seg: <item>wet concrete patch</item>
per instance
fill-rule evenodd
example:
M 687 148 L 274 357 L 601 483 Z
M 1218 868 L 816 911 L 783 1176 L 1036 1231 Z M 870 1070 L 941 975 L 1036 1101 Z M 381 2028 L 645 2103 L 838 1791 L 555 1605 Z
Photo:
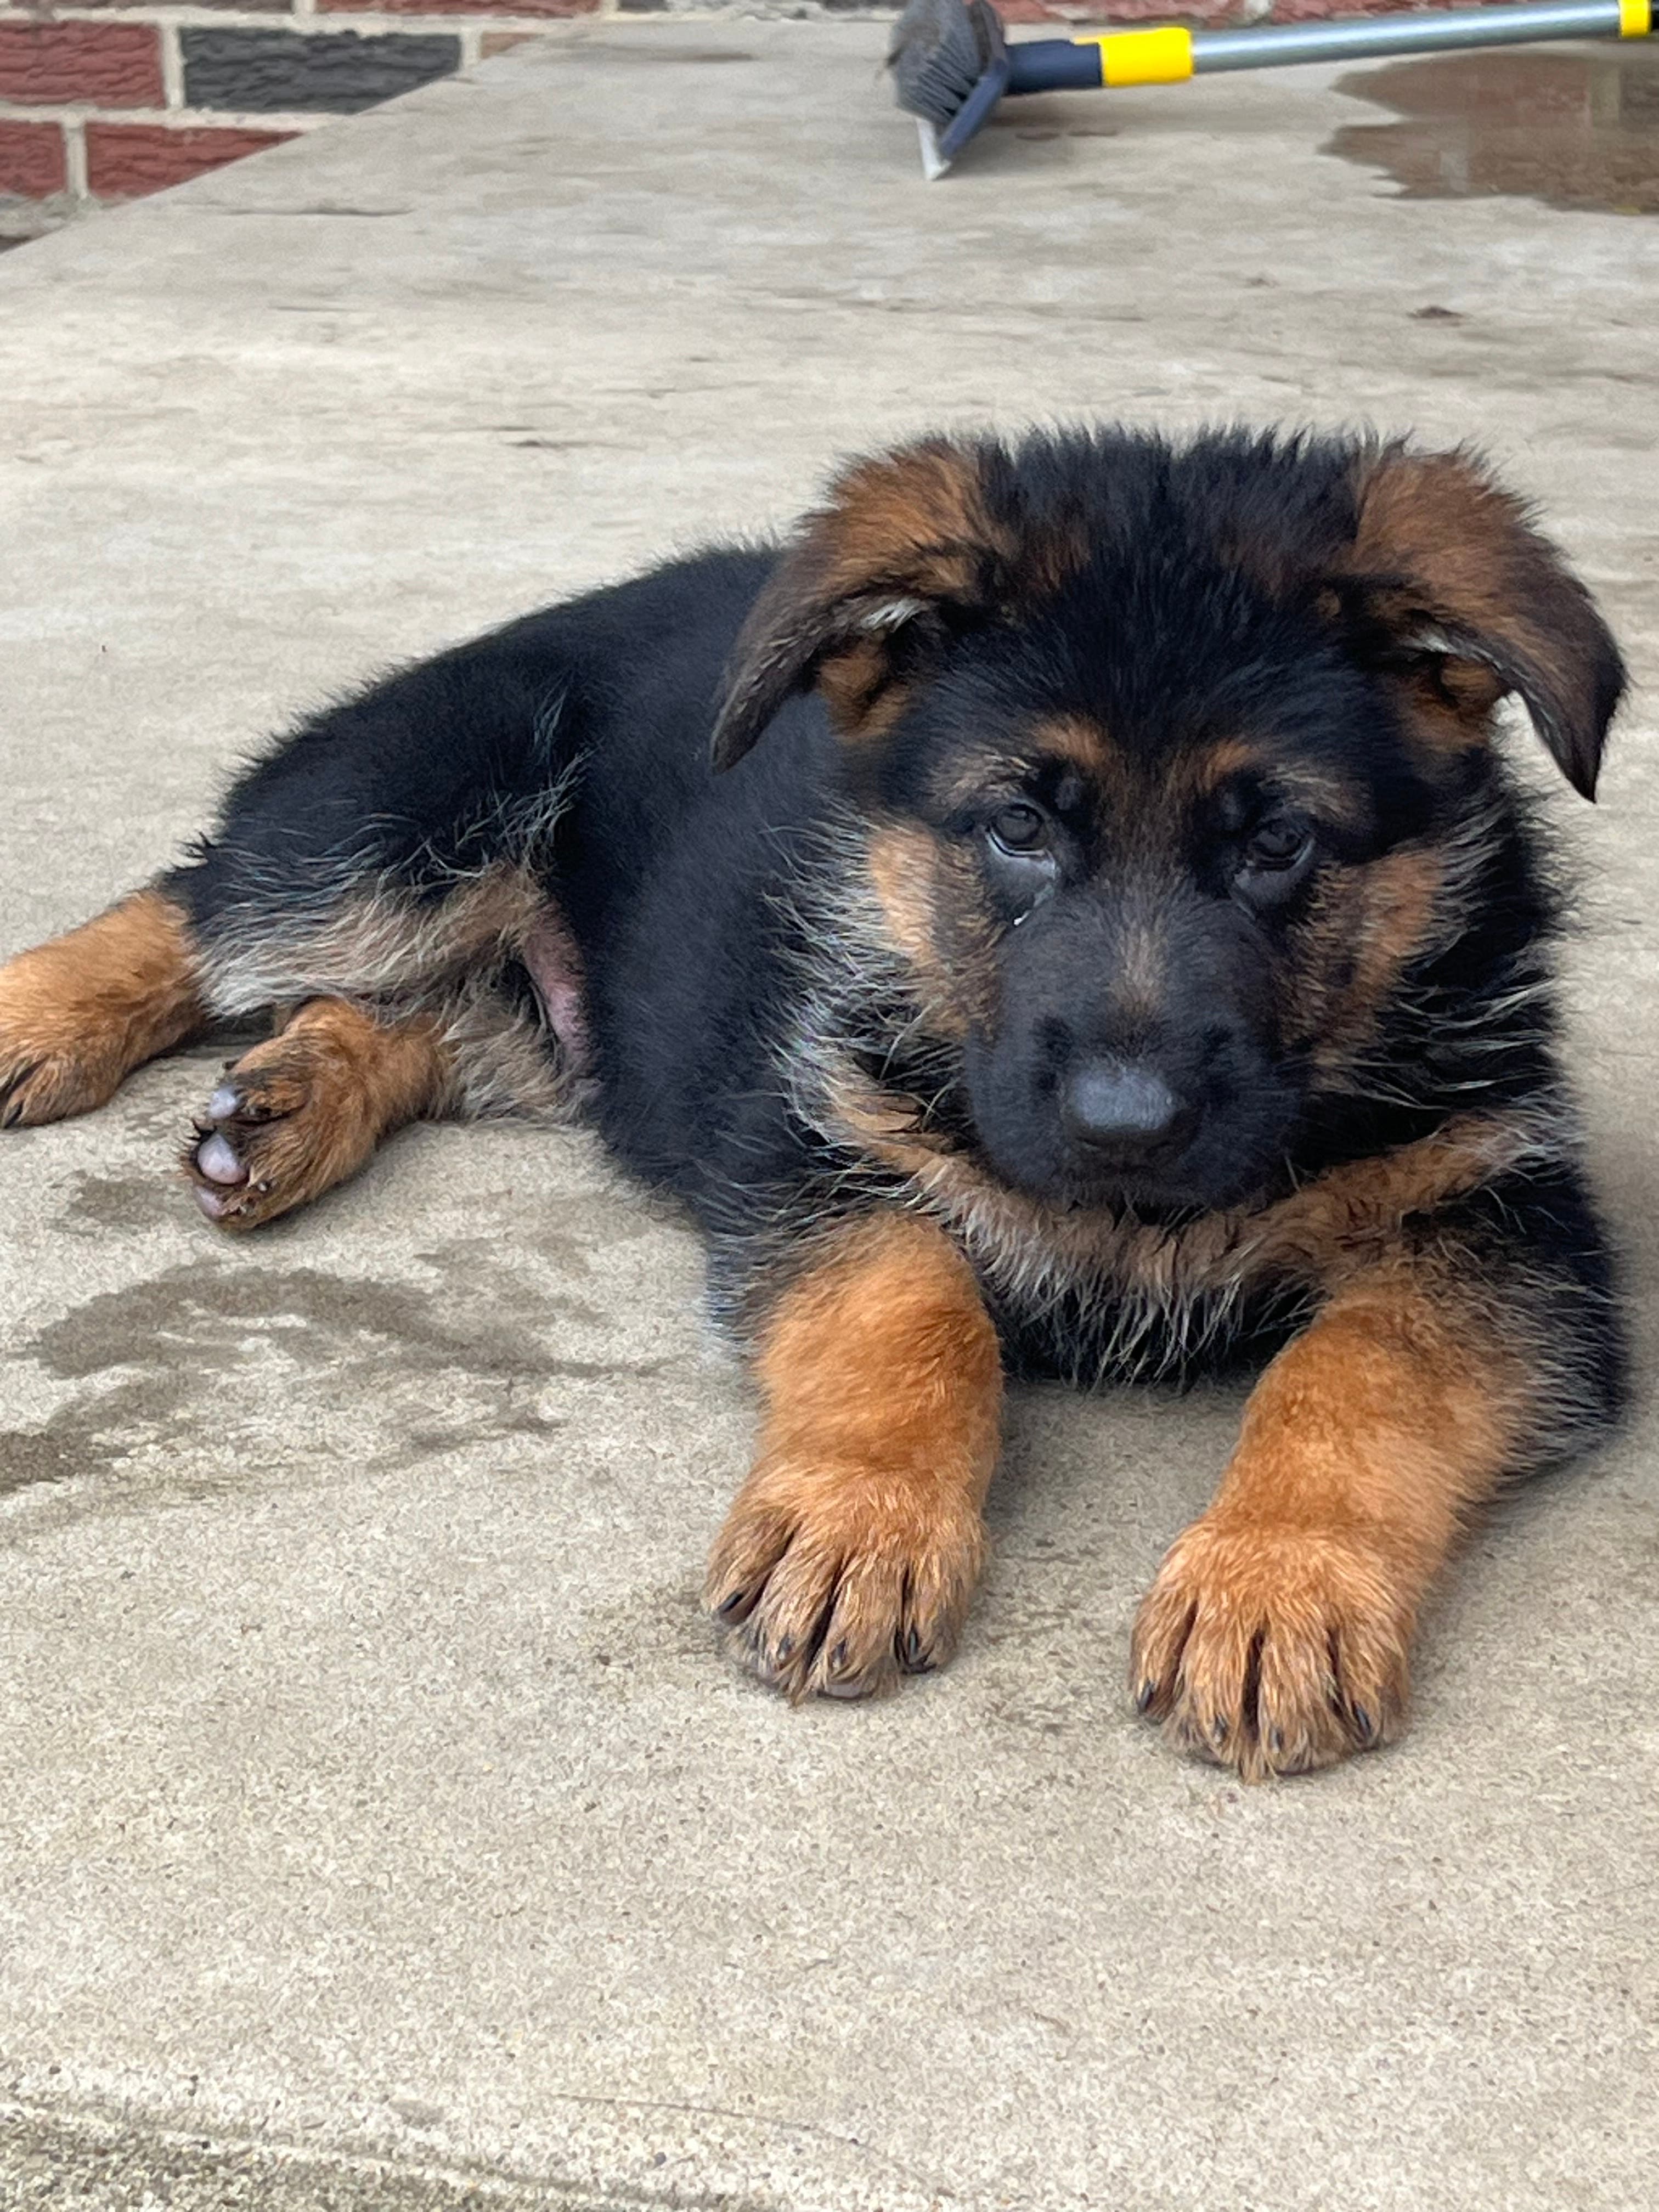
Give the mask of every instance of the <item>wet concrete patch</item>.
M 141 2208 L 167 2206 L 173 2212 L 626 2212 L 667 2204 L 668 2195 L 609 2185 L 599 2188 L 460 2160 L 410 2163 L 386 2154 L 304 2150 L 280 2143 L 151 2127 L 113 2117 L 65 2114 L 20 2106 L 0 2112 L 0 2203 L 50 2212 L 141 2212 Z M 694 2187 L 671 2198 L 678 2206 L 760 2212 L 757 2198 L 704 2192 Z M 430 2106 L 394 2100 L 388 2107 L 410 2127 L 419 2128 Z
M 89 1438 L 70 1433 L 70 1426 L 55 1419 L 36 1431 L 0 1431 L 0 1498 L 38 1484 L 59 1483 L 86 1469 Z
M 61 1225 L 73 1233 L 88 1235 L 149 1230 L 173 1218 L 182 1216 L 187 1194 L 181 1178 L 161 1172 L 138 1172 L 129 1174 L 82 1174 L 58 1218 Z
M 335 1277 L 311 1268 L 205 1267 L 192 1261 L 124 1290 L 95 1295 L 46 1328 L 21 1349 L 56 1377 L 80 1378 L 137 1364 L 184 1369 L 196 1377 L 231 1372 L 243 1364 L 252 1335 L 276 1346 L 294 1365 L 337 1370 L 353 1365 L 420 1378 L 440 1370 L 485 1380 L 533 1382 L 552 1375 L 635 1371 L 633 1364 L 562 1357 L 550 1350 L 534 1330 L 505 1319 L 498 1305 L 483 1316 L 471 1316 L 439 1291 L 369 1279 Z M 567 1302 L 541 1300 L 554 1310 Z
M 223 1262 L 182 1264 L 123 1289 L 89 1297 L 16 1347 L 52 1379 L 92 1383 L 36 1428 L 0 1430 L 0 1498 L 42 1486 L 100 1477 L 100 1504 L 215 1495 L 343 1451 L 353 1460 L 405 1464 L 489 1443 L 550 1438 L 570 1418 L 548 1395 L 648 1382 L 684 1364 L 683 1356 L 607 1357 L 615 1335 L 602 1310 L 496 1267 L 489 1279 L 465 1280 L 465 1267 L 435 1287 Z
M 1323 151 L 1384 170 L 1411 199 L 1518 195 L 1561 210 L 1597 210 L 1627 215 L 1659 215 L 1659 53 L 1639 45 L 1599 49 L 1497 51 L 1453 55 L 1348 75 L 1339 81 L 1340 90 L 1394 111 L 1401 120 L 1386 124 L 1352 124 L 1337 130 Z
M 128 1376 L 112 1388 L 67 1403 L 35 1430 L 0 1430 L 0 1499 L 32 1488 L 95 1477 L 119 1476 L 154 1458 L 166 1467 L 173 1494 L 194 1497 L 223 1493 L 230 1480 L 196 1462 L 189 1477 L 180 1475 L 176 1455 L 194 1437 L 199 1443 L 207 1417 L 199 1424 L 192 1418 L 190 1379 L 186 1374 L 153 1370 Z M 106 1498 L 122 1492 L 118 1482 L 105 1492 Z

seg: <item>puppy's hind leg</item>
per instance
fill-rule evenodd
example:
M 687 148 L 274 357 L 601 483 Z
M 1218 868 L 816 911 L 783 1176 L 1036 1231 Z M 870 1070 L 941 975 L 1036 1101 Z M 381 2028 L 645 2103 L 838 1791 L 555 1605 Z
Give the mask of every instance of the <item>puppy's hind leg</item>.
M 200 936 L 204 1000 L 216 1018 L 289 1009 L 278 1034 L 226 1071 L 185 1156 L 203 1209 L 224 1226 L 254 1227 L 307 1201 L 363 1165 L 381 1138 L 413 1119 L 520 1110 L 568 1084 L 559 1031 L 538 1015 L 529 965 L 550 930 L 556 841 L 573 786 L 580 735 L 561 656 L 514 630 L 407 670 L 311 720 L 250 769 L 228 793 L 218 826 L 198 848 L 190 896 Z
M 568 1121 L 578 1091 L 580 1069 L 565 1040 L 550 1033 L 526 982 L 515 990 L 505 965 L 403 1000 L 368 1006 L 335 995 L 310 999 L 273 1036 L 227 1068 L 185 1153 L 184 1164 L 204 1213 L 226 1229 L 255 1228 L 309 1201 L 361 1170 L 380 1142 L 412 1120 L 527 1116 L 545 1121 Z
M 134 893 L 92 921 L 0 966 L 0 1127 L 33 1126 L 94 1110 L 106 1103 L 133 1069 L 185 1041 L 204 1025 L 206 1016 L 200 981 L 198 942 L 189 913 L 168 887 L 158 886 Z

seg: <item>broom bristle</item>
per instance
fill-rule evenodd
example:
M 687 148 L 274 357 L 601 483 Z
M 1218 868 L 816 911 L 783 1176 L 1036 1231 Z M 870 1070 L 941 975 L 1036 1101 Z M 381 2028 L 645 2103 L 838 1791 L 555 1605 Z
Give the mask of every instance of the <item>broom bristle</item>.
M 981 18 L 991 12 L 981 0 L 910 0 L 896 24 L 888 57 L 900 107 L 939 130 L 951 124 L 985 73 L 994 52 Z

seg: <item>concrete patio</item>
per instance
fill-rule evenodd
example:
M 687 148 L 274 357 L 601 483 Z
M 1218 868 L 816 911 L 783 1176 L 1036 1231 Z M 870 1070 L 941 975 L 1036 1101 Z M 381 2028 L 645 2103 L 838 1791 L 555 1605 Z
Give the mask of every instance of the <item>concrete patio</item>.
M 1479 1531 L 1425 1627 L 1413 1729 L 1398 1747 L 1316 1780 L 1253 1791 L 1175 1757 L 1128 1713 L 1122 1678 L 1132 1608 L 1170 1537 L 1206 1500 L 1238 1413 L 1237 1395 L 1021 1397 L 993 1514 L 996 1561 L 957 1663 L 881 1706 L 787 1709 L 729 1670 L 696 1607 L 702 1554 L 743 1467 L 750 1401 L 701 1329 L 695 1245 L 572 1134 L 419 1128 L 316 1210 L 238 1244 L 215 1237 L 169 1166 L 222 1052 L 206 1048 L 145 1071 L 103 1116 L 0 1139 L 0 2199 L 17 2208 L 740 2208 L 742 2212 L 1604 2212 L 1653 2203 L 1659 2147 L 1659 1419 L 1651 1403 L 1595 1464 L 1523 1493 Z M 262 734 L 368 672 L 708 535 L 787 520 L 836 453 L 924 425 L 1091 415 L 1355 420 L 1484 442 L 1540 503 L 1609 611 L 1638 676 L 1597 810 L 1549 799 L 1589 884 L 1575 969 L 1577 1061 L 1601 1183 L 1626 1239 L 1644 1376 L 1659 1351 L 1659 801 L 1652 684 L 1659 671 L 1659 224 L 1509 199 L 1415 201 L 1321 145 L 1369 110 L 1316 70 L 1024 105 L 946 184 L 927 188 L 879 72 L 879 26 L 699 21 L 581 30 L 0 260 L 0 955 L 77 921 L 164 863 Z

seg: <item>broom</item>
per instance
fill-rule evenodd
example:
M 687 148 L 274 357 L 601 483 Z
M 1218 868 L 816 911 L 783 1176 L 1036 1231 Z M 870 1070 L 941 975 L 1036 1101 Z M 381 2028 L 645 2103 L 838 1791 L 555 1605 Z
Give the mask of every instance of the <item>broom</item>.
M 896 23 L 889 55 L 899 106 L 918 119 L 924 174 L 930 181 L 944 174 L 1006 94 L 1180 82 L 1208 72 L 1587 37 L 1644 37 L 1653 29 L 1652 0 L 1547 0 L 1452 11 L 1210 33 L 1170 27 L 1009 43 L 988 0 L 911 0 Z

